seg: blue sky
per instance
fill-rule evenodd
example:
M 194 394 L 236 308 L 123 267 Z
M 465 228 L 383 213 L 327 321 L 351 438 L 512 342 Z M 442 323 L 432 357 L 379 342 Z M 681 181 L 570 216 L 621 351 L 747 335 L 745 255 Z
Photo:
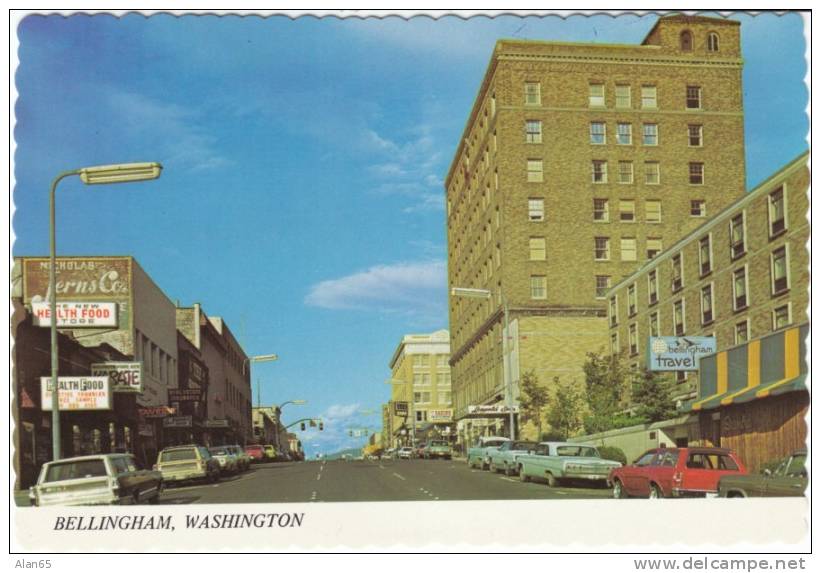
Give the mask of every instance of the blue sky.
M 28 17 L 19 24 L 15 142 L 14 255 L 48 253 L 48 185 L 57 172 L 88 165 L 159 160 L 165 167 L 161 180 L 125 186 L 83 188 L 77 180 L 63 183 L 58 196 L 58 250 L 63 255 L 132 254 L 173 301 L 202 303 L 207 313 L 224 317 L 250 355 L 278 353 L 281 361 L 254 365 L 253 382 L 260 378 L 264 405 L 300 397 L 310 403 L 285 408 L 285 421 L 302 416 L 324 416 L 327 430 L 303 435 L 308 451 L 331 451 L 363 443 L 346 437 L 349 426 L 379 428 L 379 405 L 388 399 L 388 361 L 403 334 L 446 328 L 446 248 L 443 181 L 497 38 L 639 43 L 652 26 L 657 16 L 532 17 L 380 19 L 130 16 Z M 799 15 L 732 16 L 742 22 L 748 187 L 755 184 L 806 149 L 807 127 L 803 23 Z

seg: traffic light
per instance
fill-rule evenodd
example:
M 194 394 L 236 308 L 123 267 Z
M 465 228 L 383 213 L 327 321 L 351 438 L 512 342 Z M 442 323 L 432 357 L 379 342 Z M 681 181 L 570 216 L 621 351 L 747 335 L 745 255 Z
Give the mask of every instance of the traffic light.
M 319 430 L 322 431 L 323 431 L 323 422 L 320 421 L 319 424 Z
M 301 426 L 301 431 L 305 431 L 306 430 L 306 426 L 304 422 L 302 422 L 300 428 Z

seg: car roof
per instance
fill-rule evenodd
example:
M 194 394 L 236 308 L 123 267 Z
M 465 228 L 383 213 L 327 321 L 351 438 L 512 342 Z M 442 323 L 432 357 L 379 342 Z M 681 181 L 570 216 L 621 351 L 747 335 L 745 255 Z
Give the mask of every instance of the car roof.
M 194 448 L 205 447 L 195 444 L 186 444 L 184 445 L 179 445 L 167 447 L 162 449 L 162 451 L 166 451 L 178 449 L 183 449 Z
M 107 458 L 128 457 L 134 456 L 130 453 L 103 453 L 99 454 L 94 454 L 81 456 L 77 456 L 69 458 L 62 458 L 58 460 L 51 460 L 45 463 L 50 464 L 93 460 L 99 460 Z

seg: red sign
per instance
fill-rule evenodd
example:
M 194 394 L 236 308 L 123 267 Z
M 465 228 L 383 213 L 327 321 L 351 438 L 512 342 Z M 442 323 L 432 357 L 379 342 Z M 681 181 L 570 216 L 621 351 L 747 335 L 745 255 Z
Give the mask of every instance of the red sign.
M 144 419 L 151 418 L 164 418 L 174 414 L 177 412 L 174 408 L 167 406 L 156 406 L 154 407 L 138 408 L 138 413 L 139 417 Z

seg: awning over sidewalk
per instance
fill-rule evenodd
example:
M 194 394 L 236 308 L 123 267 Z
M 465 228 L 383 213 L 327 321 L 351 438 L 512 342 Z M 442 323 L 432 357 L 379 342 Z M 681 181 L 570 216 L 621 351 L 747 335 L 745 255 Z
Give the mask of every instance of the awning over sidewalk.
M 699 367 L 699 397 L 681 406 L 679 411 L 686 412 L 708 410 L 728 405 L 749 402 L 753 400 L 806 389 L 807 370 L 804 341 L 810 326 L 806 324 L 798 327 L 793 327 L 701 359 Z

